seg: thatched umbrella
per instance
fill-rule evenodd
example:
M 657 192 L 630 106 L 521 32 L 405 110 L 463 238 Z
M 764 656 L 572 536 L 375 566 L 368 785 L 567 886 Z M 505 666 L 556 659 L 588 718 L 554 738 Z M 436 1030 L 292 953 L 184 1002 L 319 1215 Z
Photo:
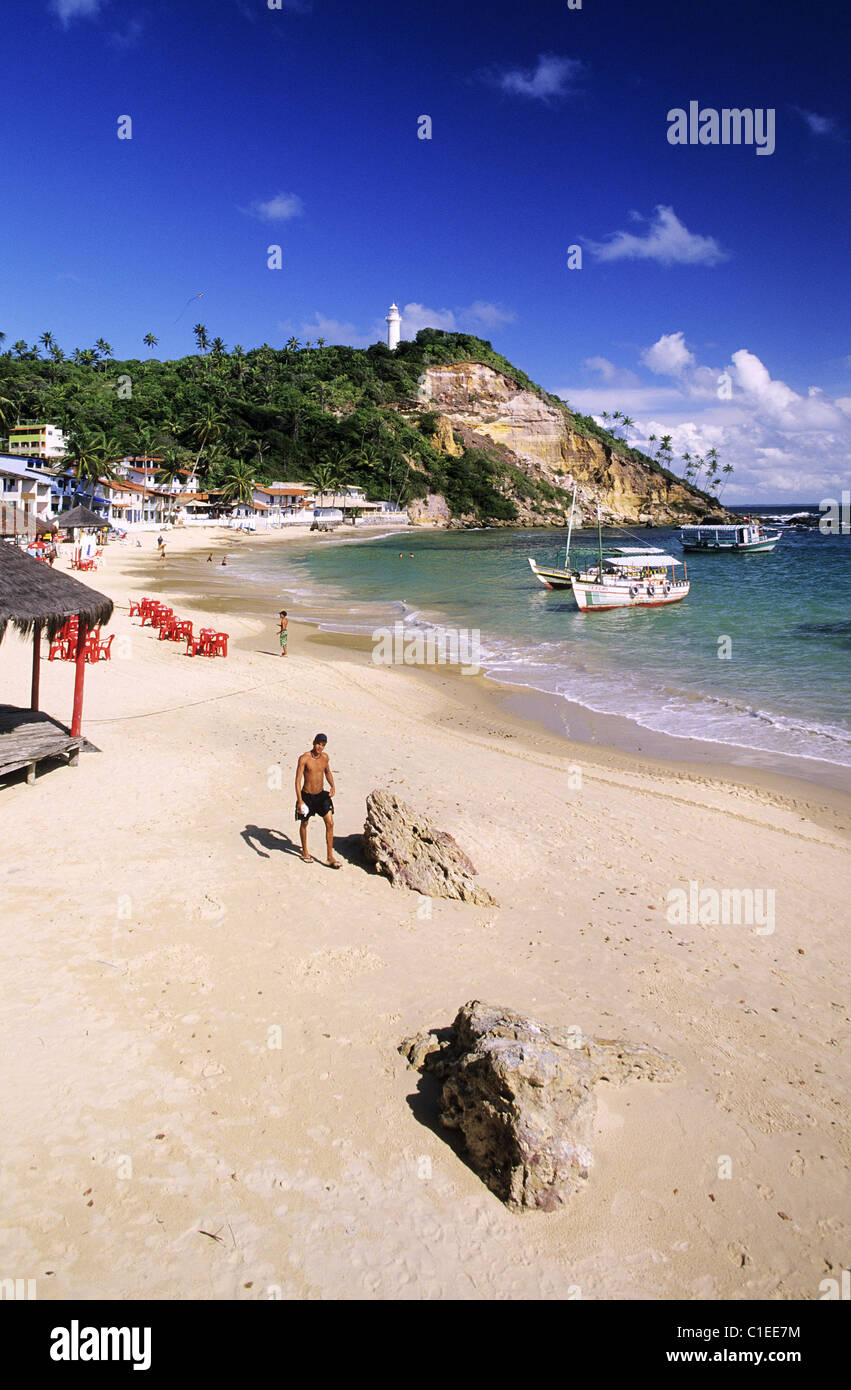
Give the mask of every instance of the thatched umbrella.
M 0 542 L 0 642 L 10 621 L 24 637 L 32 632 L 34 642 L 31 709 L 38 710 L 40 645 L 42 630 L 52 640 L 70 617 L 78 616 L 78 632 L 72 734 L 78 737 L 81 723 L 86 634 L 91 627 L 108 622 L 113 612 L 113 603 L 109 598 L 75 579 L 57 572 L 22 552 L 12 542 Z
M 101 531 L 108 523 L 84 505 L 78 505 L 67 512 L 60 514 L 55 521 L 55 525 L 61 529 L 80 528 L 94 528 Z

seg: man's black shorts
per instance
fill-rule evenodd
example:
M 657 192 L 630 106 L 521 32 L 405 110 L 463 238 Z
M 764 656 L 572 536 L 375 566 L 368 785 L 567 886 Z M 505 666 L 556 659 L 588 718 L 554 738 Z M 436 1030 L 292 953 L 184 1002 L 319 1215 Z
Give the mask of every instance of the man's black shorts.
M 316 815 L 323 817 L 334 810 L 333 804 L 330 794 L 326 789 L 318 793 L 311 794 L 302 792 L 301 800 L 308 808 L 308 815 L 298 817 L 303 821 L 307 821 L 311 816 Z

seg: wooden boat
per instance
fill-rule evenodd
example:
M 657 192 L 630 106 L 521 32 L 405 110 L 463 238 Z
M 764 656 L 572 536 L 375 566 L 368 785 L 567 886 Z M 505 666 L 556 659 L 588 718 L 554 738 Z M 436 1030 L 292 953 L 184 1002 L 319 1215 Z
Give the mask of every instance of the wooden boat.
M 540 583 L 549 589 L 562 589 L 571 587 L 572 578 L 570 572 L 564 569 L 539 565 L 531 556 L 528 561 L 533 573 Z
M 529 564 L 537 579 L 549 589 L 571 588 L 577 607 L 583 612 L 632 607 L 658 607 L 681 601 L 689 594 L 690 586 L 683 562 L 654 547 L 640 546 L 611 547 L 604 557 L 599 506 L 597 512 L 598 547 L 596 561 L 575 567 L 571 566 L 570 546 L 575 499 L 575 492 L 570 515 L 564 567 L 544 566 L 529 557 Z M 684 578 L 677 578 L 677 568 L 684 569 Z
M 572 576 L 571 585 L 577 606 L 583 612 L 632 607 L 660 607 L 683 600 L 690 591 L 689 577 L 677 578 L 676 567 L 685 568 L 682 562 L 656 549 L 635 547 L 614 548 L 606 557 L 601 553 L 597 564 Z
M 723 552 L 766 553 L 772 551 L 782 536 L 780 531 L 772 532 L 766 530 L 758 523 L 745 516 L 740 524 L 728 525 L 700 525 L 682 526 L 679 539 L 684 552 L 703 552 L 718 553 Z

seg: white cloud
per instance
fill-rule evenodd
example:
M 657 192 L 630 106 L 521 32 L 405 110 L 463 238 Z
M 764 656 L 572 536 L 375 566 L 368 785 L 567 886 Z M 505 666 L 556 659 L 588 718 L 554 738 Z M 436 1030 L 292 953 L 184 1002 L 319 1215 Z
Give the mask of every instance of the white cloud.
M 304 214 L 304 205 L 301 198 L 297 195 L 292 193 L 278 193 L 269 200 L 265 202 L 257 200 L 247 207 L 239 210 L 262 221 L 287 221 Z
M 460 331 L 480 335 L 484 331 L 491 332 L 516 321 L 516 314 L 502 305 L 482 300 L 476 300 L 471 305 L 454 308 L 433 309 L 417 302 L 409 302 L 400 311 L 402 315 L 402 338 L 409 340 L 414 338 L 421 328 L 435 328 L 450 332 Z
M 606 358 L 588 358 L 582 365 L 600 373 L 599 387 L 567 387 L 559 393 L 577 410 L 600 417 L 602 411 L 626 412 L 637 421 L 629 441 L 650 451 L 649 436 L 672 435 L 675 471 L 682 473 L 682 453 L 705 455 L 708 449 L 717 448 L 722 464 L 733 463 L 735 472 L 723 495 L 727 501 L 813 500 L 838 494 L 849 485 L 849 455 L 851 451 L 851 396 L 832 398 L 817 385 L 800 392 L 773 376 L 762 360 L 745 347 L 734 351 L 726 365 L 698 363 L 679 333 L 663 335 L 639 357 L 652 371 L 667 363 L 668 382 L 628 385 L 617 365 Z M 718 395 L 724 375 L 729 383 L 730 399 Z
M 661 205 L 656 207 L 653 221 L 644 235 L 638 235 L 623 230 L 612 233 L 603 243 L 585 239 L 592 253 L 601 261 L 634 260 L 651 260 L 663 265 L 680 264 L 712 266 L 726 259 L 728 255 L 714 238 L 690 232 L 679 220 L 671 207 Z
M 823 116 L 796 106 L 795 110 L 805 122 L 811 133 L 817 136 L 836 136 L 838 132 L 835 118 Z
M 54 0 L 50 7 L 65 27 L 73 20 L 79 18 L 96 17 L 100 12 L 102 0 Z
M 607 358 L 600 356 L 592 356 L 583 361 L 582 366 L 599 374 L 606 386 L 615 386 L 620 388 L 640 386 L 639 378 L 631 371 L 618 367 Z
M 581 60 L 546 53 L 538 56 L 536 66 L 528 69 L 517 68 L 495 69 L 483 75 L 485 79 L 507 93 L 547 102 L 570 95 L 575 88 L 577 81 L 586 66 Z
M 120 50 L 126 50 L 135 46 L 141 37 L 144 30 L 144 25 L 140 20 L 133 18 L 128 21 L 124 28 L 114 31 L 110 36 L 109 41 L 112 46 Z
M 419 330 L 426 327 L 442 329 L 446 331 L 455 331 L 457 326 L 454 312 L 450 309 L 433 310 L 420 303 L 410 302 L 401 309 L 402 319 L 402 336 L 406 339 L 413 339 Z
M 322 337 L 330 344 L 345 345 L 355 347 L 365 347 L 376 341 L 378 337 L 385 338 L 385 333 L 366 335 L 359 333 L 355 324 L 330 318 L 316 311 L 312 322 L 302 322 L 300 328 L 302 340 L 310 340 L 315 342 L 318 337 Z M 289 324 L 278 324 L 281 331 L 289 331 Z
M 694 364 L 695 358 L 685 345 L 683 332 L 677 332 L 672 334 L 663 334 L 659 340 L 641 354 L 641 361 L 655 374 L 660 375 L 679 376 L 685 368 Z
M 516 321 L 517 316 L 513 311 L 504 309 L 501 305 L 481 300 L 476 300 L 467 308 L 458 311 L 458 319 L 464 325 L 468 324 L 477 325 L 492 330 Z

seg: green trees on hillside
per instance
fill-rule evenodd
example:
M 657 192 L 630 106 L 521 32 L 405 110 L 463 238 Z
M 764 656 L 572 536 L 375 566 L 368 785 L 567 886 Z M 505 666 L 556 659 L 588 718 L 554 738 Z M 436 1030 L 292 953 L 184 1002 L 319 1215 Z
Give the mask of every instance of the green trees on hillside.
M 75 455 L 85 472 L 98 440 L 114 442 L 113 460 L 123 455 L 178 455 L 204 485 L 239 490 L 247 469 L 258 482 L 306 481 L 317 487 L 318 470 L 327 470 L 325 493 L 347 484 L 361 485 L 369 498 L 405 503 L 431 492 L 443 492 L 454 513 L 505 522 L 517 515 L 512 497 L 525 496 L 543 511 L 564 502 L 543 484 L 520 476 L 494 449 L 466 449 L 458 459 L 439 453 L 435 439 L 437 415 L 417 410 L 418 384 L 426 365 L 446 365 L 466 360 L 484 363 L 566 412 L 564 402 L 548 395 L 480 338 L 426 328 L 392 352 L 381 342 L 365 350 L 324 343 L 308 350 L 292 336 L 280 350 L 265 344 L 253 349 L 228 346 L 199 323 L 193 328 L 198 352 L 180 359 L 160 362 L 152 357 L 115 362 L 110 344 L 102 337 L 91 347 L 62 352 L 51 333 L 42 334 L 39 343 L 51 356 L 43 361 L 22 339 L 0 354 L 0 412 L 7 425 L 23 418 L 50 421 L 73 435 Z M 591 418 L 571 413 L 568 421 L 579 434 L 591 434 L 661 472 L 668 459 L 660 445 L 655 464 L 621 442 Z M 152 351 L 157 345 L 156 334 L 147 333 L 139 344 Z M 628 433 L 633 421 L 618 415 Z

